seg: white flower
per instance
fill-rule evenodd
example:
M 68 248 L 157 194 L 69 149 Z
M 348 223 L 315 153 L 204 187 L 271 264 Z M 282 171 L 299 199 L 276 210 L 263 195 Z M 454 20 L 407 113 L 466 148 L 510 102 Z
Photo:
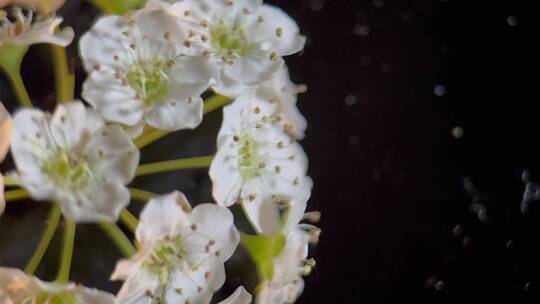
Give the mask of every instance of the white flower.
M 129 260 L 120 260 L 111 278 L 115 280 L 125 280 L 124 284 L 118 295 L 120 303 L 162 303 L 209 303 L 214 292 L 222 286 L 225 280 L 224 262 L 233 254 L 239 242 L 239 234 L 234 225 L 232 213 L 226 208 L 213 204 L 201 204 L 192 209 L 184 195 L 178 191 L 151 200 L 142 212 L 136 234 L 137 239 L 141 245 L 141 251 Z
M 218 303 L 219 304 L 250 304 L 252 299 L 252 295 L 248 293 L 243 286 L 239 286 L 233 294 L 226 299 Z
M 287 236 L 287 241 L 285 246 L 281 253 L 274 260 L 274 274 L 272 280 L 263 282 L 257 301 L 260 304 L 279 304 L 294 303 L 304 288 L 304 282 L 302 278 L 310 273 L 315 264 L 315 259 L 307 259 L 309 243 L 316 244 L 318 240 L 321 230 L 309 224 L 297 224 L 303 219 L 310 219 L 313 213 L 304 214 L 306 206 L 306 202 L 304 201 L 294 205 L 289 211 L 283 231 Z M 314 216 L 316 217 L 314 221 L 318 221 L 318 216 Z
M 280 9 L 273 6 L 262 4 L 262 0 L 184 0 L 176 3 L 171 6 L 170 10 L 180 17 L 188 32 L 188 37 L 183 43 L 191 46 L 194 54 L 202 55 L 210 59 L 219 69 L 219 75 L 213 89 L 220 94 L 235 98 L 248 87 L 255 86 L 271 78 L 284 63 L 282 57 L 299 52 L 304 46 L 306 38 L 300 34 L 298 26 L 293 19 Z
M 33 303 L 38 304 L 52 303 L 73 304 L 114 304 L 116 301 L 113 295 L 94 289 L 86 288 L 72 283 L 68 284 L 50 283 L 44 282 L 34 277 L 29 276 L 17 269 L 0 267 L 0 303 L 5 304 Z
M 179 26 L 177 18 L 161 10 L 142 10 L 128 17 L 112 16 L 103 17 L 80 39 L 80 50 L 85 68 L 90 74 L 84 85 L 82 96 L 108 121 L 120 123 L 128 127 L 139 126 L 145 122 L 153 127 L 164 130 L 176 130 L 197 127 L 202 120 L 203 102 L 200 96 L 207 88 L 213 76 L 213 70 L 206 59 L 182 55 L 184 46 L 180 42 L 187 38 Z
M 73 102 L 66 105 L 59 105 L 52 116 L 37 109 L 24 109 L 14 115 L 14 127 L 11 146 L 12 152 L 17 169 L 17 178 L 22 186 L 30 192 L 31 197 L 37 200 L 50 200 L 59 202 L 65 217 L 78 222 L 116 221 L 121 210 L 129 203 L 130 195 L 125 185 L 133 179 L 139 159 L 139 152 L 130 139 L 120 127 L 115 125 L 107 126 L 97 112 L 85 107 L 81 102 Z
M 1 102 L 0 103 L 0 164 L 4 160 L 9 148 L 10 141 L 11 137 L 12 125 L 12 120 L 10 115 Z M 4 183 L 2 174 L 0 174 L 0 216 L 4 211 L 5 207 L 4 190 Z
M 49 17 L 40 15 L 35 18 L 33 9 L 24 11 L 19 7 L 13 7 L 10 15 L 4 11 L 0 9 L 0 46 L 11 45 L 19 45 L 26 46 L 38 43 L 50 43 L 65 47 L 70 44 L 74 37 L 74 32 L 72 28 L 67 27 L 60 31 L 55 32 L 56 29 L 63 20 L 62 18 L 53 16 Z
M 285 132 L 279 122 L 279 116 L 274 115 L 274 107 L 272 103 L 262 100 L 252 90 L 248 90 L 232 104 L 224 108 L 224 113 L 222 126 L 218 136 L 218 151 L 211 165 L 209 173 L 213 183 L 213 195 L 218 204 L 225 206 L 229 206 L 235 203 L 241 203 L 248 217 L 258 232 L 268 235 L 276 233 L 281 227 L 280 213 L 282 208 L 287 208 L 290 200 L 303 201 L 309 198 L 312 186 L 312 180 L 306 175 L 308 163 L 307 156 L 295 139 Z
M 263 83 L 256 88 L 256 94 L 262 99 L 275 103 L 276 109 L 276 114 L 281 117 L 280 122 L 284 127 L 286 131 L 299 140 L 304 138 L 305 130 L 307 127 L 307 122 L 296 106 L 297 98 L 298 93 L 302 93 L 307 89 L 302 85 L 296 85 L 291 81 L 288 70 L 285 64 L 276 74 L 273 78 Z

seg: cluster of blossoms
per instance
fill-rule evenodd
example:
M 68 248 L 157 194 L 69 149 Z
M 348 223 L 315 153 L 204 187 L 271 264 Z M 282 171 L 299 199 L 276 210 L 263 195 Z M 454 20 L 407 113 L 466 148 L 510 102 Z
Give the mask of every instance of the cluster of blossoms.
M 17 191 L 37 201 L 50 201 L 69 227 L 79 223 L 97 223 L 118 242 L 126 257 L 118 262 L 110 279 L 124 282 L 117 296 L 67 282 L 66 269 L 61 268 L 57 282 L 45 283 L 31 276 L 36 267 L 27 267 L 26 272 L 0 267 L 0 303 L 146 303 L 209 303 L 226 280 L 225 264 L 242 243 L 253 258 L 261 280 L 257 289 L 256 304 L 292 304 L 302 292 L 304 285 L 302 277 L 310 273 L 316 262 L 308 257 L 308 245 L 318 243 L 320 229 L 306 222 L 317 223 L 321 214 L 306 211 L 313 183 L 307 173 L 308 159 L 298 140 L 302 140 L 308 123 L 296 107 L 297 95 L 305 90 L 304 86 L 294 84 L 282 57 L 302 51 L 305 41 L 295 22 L 279 8 L 264 4 L 259 0 L 187 0 L 173 1 L 149 0 L 140 8 L 126 13 L 103 16 L 79 40 L 79 52 L 88 75 L 81 92 L 82 100 L 62 100 L 52 114 L 32 107 L 30 101 L 12 117 L 0 103 L 0 161 L 5 158 L 9 145 L 16 169 L 7 176 L 0 175 L 0 212 L 4 211 L 4 177 L 7 186 L 23 188 L 6 192 L 6 201 Z M 139 166 L 140 148 L 169 132 L 195 128 L 202 122 L 204 113 L 228 103 L 224 108 L 222 125 L 217 138 L 217 153 L 207 161 L 215 203 L 191 205 L 181 192 L 176 191 L 163 195 L 148 195 L 146 205 L 137 220 L 126 208 L 132 199 L 141 199 L 140 190 L 127 188 L 132 180 L 146 168 L 155 168 L 150 164 Z M 20 1 L 1 1 L 0 7 L 12 2 L 0 15 L 0 66 L 10 77 L 18 97 L 24 101 L 27 94 L 7 58 L 22 58 L 31 43 L 48 43 L 65 48 L 75 36 L 71 28 L 58 29 L 62 19 L 53 13 L 64 1 L 51 2 L 44 0 L 19 8 Z M 228 208 L 239 205 L 256 234 L 250 235 L 237 230 L 233 214 Z M 223 304 L 252 303 L 252 297 L 241 285 Z M 134 232 L 137 251 L 116 225 L 119 220 Z M 217 94 L 205 102 L 201 96 L 210 90 Z M 180 167 L 189 168 L 189 160 L 178 160 Z M 59 69 L 58 80 L 69 82 Z M 64 250 L 71 244 L 66 232 Z M 153 173 L 176 169 L 161 167 Z M 272 254 L 263 251 L 271 246 Z M 260 246 L 249 246 L 253 240 Z M 67 95 L 59 89 L 57 95 Z

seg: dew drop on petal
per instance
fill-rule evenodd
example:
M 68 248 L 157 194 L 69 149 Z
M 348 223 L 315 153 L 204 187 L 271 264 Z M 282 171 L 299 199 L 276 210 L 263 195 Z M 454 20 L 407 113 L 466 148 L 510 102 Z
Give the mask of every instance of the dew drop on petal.
M 370 31 L 370 27 L 367 25 L 360 24 L 356 24 L 353 28 L 353 33 L 358 36 L 362 37 L 366 37 L 369 35 Z
M 508 25 L 513 27 L 518 25 L 518 18 L 515 16 L 509 16 L 508 15 L 507 20 Z

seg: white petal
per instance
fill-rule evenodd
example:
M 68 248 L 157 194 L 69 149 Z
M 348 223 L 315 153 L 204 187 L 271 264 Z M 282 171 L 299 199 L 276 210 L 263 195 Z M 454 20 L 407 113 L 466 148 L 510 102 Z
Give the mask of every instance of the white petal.
M 116 68 L 121 67 L 125 60 L 123 56 L 119 56 L 129 50 L 129 41 L 125 39 L 122 33 L 129 30 L 128 24 L 125 18 L 118 16 L 107 16 L 99 19 L 93 27 L 82 36 L 79 42 L 79 50 L 81 54 L 83 65 L 88 72 L 92 71 L 97 66 L 109 72 L 114 72 Z M 119 57 L 119 61 L 114 59 L 115 54 Z
M 250 304 L 252 300 L 252 295 L 247 292 L 243 286 L 239 286 L 233 294 L 226 299 L 218 303 L 219 304 Z
M 98 113 L 86 107 L 80 102 L 74 102 L 64 105 L 58 105 L 51 120 L 51 133 L 56 144 L 63 149 L 76 149 L 87 143 L 93 133 L 105 125 L 104 121 Z
M 215 78 L 216 72 L 214 67 L 210 64 L 209 60 L 201 57 L 196 57 L 184 56 L 176 60 L 173 68 L 169 73 L 169 87 L 170 95 L 179 100 L 184 100 L 194 96 L 198 96 L 208 89 L 210 83 L 212 78 Z
M 133 180 L 136 169 L 139 163 L 139 151 L 135 146 L 129 137 L 119 125 L 110 125 L 97 130 L 91 138 L 86 147 L 84 154 L 92 172 L 96 178 L 100 178 L 104 177 L 109 181 L 119 181 L 123 184 L 127 184 Z
M 62 30 L 56 33 L 55 30 L 58 26 L 64 20 L 60 17 L 55 17 L 47 20 L 43 22 L 38 22 L 34 24 L 30 30 L 17 36 L 13 39 L 12 43 L 20 45 L 29 45 L 39 43 L 48 43 L 57 45 L 65 47 L 71 43 L 74 37 L 74 33 L 73 28 L 67 27 Z
M 178 226 L 183 226 L 188 227 L 190 224 L 189 214 L 191 213 L 191 207 L 184 194 L 177 191 L 175 191 L 169 194 L 153 198 L 147 203 L 140 216 L 140 221 L 136 231 L 137 240 L 143 244 L 170 235 L 174 235 Z
M 123 124 L 129 126 L 133 126 L 141 122 L 144 114 L 144 103 L 136 97 L 138 93 L 130 87 L 112 74 L 107 72 L 93 71 L 84 83 L 82 95 L 84 99 L 100 113 L 106 120 Z
M 194 208 L 191 217 L 192 223 L 197 226 L 197 233 L 207 236 L 217 243 L 210 248 L 212 253 L 218 251 L 219 251 L 219 260 L 223 262 L 229 259 L 234 252 L 240 240 L 239 234 L 234 224 L 234 219 L 232 214 L 227 208 L 219 206 L 215 204 L 201 204 Z
M 221 71 L 218 82 L 212 86 L 212 90 L 218 94 L 229 97 L 230 98 L 234 98 L 240 95 L 252 87 L 245 84 L 237 80 L 230 77 L 223 71 Z
M 129 203 L 130 198 L 130 194 L 128 190 L 121 182 L 115 181 L 104 183 L 97 182 L 86 187 L 83 191 L 75 193 L 63 192 L 55 192 L 55 199 L 60 203 L 63 214 L 66 218 L 74 221 L 78 223 L 86 223 L 103 221 L 110 222 L 117 222 L 121 210 L 125 208 Z
M 224 68 L 224 72 L 228 77 L 241 82 L 246 85 L 256 85 L 270 79 L 274 75 L 275 75 L 284 63 L 283 59 L 279 58 L 272 60 L 269 52 L 265 52 L 255 51 L 254 53 L 247 56 L 236 59 L 233 64 L 226 64 Z
M 225 143 L 217 152 L 210 166 L 209 174 L 213 185 L 212 192 L 213 196 L 217 203 L 223 206 L 232 206 L 238 199 L 243 182 L 238 167 L 237 153 L 233 144 Z
M 250 222 L 258 233 L 265 235 L 273 235 L 279 232 L 281 228 L 281 224 L 279 208 L 276 202 L 272 199 L 270 195 L 264 195 L 264 190 L 260 192 L 261 186 L 259 189 L 253 190 L 247 185 L 245 185 L 242 190 L 244 199 L 243 200 L 242 206 Z M 254 194 L 258 194 L 256 198 L 252 201 L 249 200 L 249 196 Z
M 264 22 L 253 22 L 250 27 L 246 30 L 250 37 L 251 37 L 261 44 L 261 48 L 270 52 L 275 52 L 280 56 L 290 55 L 298 52 L 304 47 L 306 39 L 305 37 L 299 34 L 299 28 L 295 21 L 282 10 L 277 7 L 269 5 L 264 5 L 257 11 L 257 15 L 264 17 Z
M 194 129 L 202 122 L 204 104 L 202 98 L 197 96 L 184 100 L 169 102 L 161 102 L 155 103 L 150 111 L 145 118 L 147 123 L 156 129 L 174 131 L 181 129 Z

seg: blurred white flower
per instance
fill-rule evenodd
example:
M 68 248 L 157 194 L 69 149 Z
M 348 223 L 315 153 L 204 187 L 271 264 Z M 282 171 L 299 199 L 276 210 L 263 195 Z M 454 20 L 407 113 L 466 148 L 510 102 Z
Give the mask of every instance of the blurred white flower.
M 287 241 L 285 246 L 281 253 L 274 260 L 274 273 L 273 278 L 262 283 L 261 289 L 257 298 L 257 303 L 262 304 L 281 304 L 294 303 L 298 297 L 303 292 L 304 286 L 303 276 L 309 275 L 312 269 L 315 265 L 315 259 L 307 259 L 308 255 L 308 244 L 317 244 L 321 230 L 313 225 L 302 223 L 298 224 L 301 220 L 306 219 L 317 222 L 320 216 L 312 216 L 313 213 L 304 214 L 306 206 L 306 201 L 294 205 L 290 210 L 285 221 L 286 223 L 283 232 L 287 237 Z
M 72 283 L 68 284 L 50 283 L 44 282 L 34 277 L 29 276 L 17 269 L 0 267 L 0 303 L 5 304 L 32 303 L 40 304 L 45 303 L 80 304 L 112 304 L 117 303 L 113 295 L 94 289 L 87 288 Z
M 271 78 L 284 63 L 282 56 L 290 55 L 298 52 L 304 47 L 306 39 L 299 32 L 298 26 L 294 20 L 279 8 L 263 4 L 261 0 L 185 0 L 174 3 L 169 10 L 175 13 L 181 19 L 188 36 L 182 43 L 191 48 L 193 54 L 201 55 L 209 59 L 219 70 L 219 74 L 213 87 L 217 93 L 230 97 L 236 97 L 248 87 L 255 86 Z
M 12 120 L 10 115 L 1 102 L 0 103 L 0 165 L 5 158 L 8 151 L 11 137 L 12 127 Z M 4 190 L 4 183 L 2 174 L 0 174 L 0 216 L 4 211 L 5 207 Z
M 55 11 L 61 7 L 65 2 L 65 0 L 0 0 L 0 8 L 1 8 L 8 5 L 13 5 L 31 7 L 41 7 L 47 10 L 47 11 L 51 10 Z
M 214 73 L 209 61 L 201 57 L 184 56 L 182 41 L 187 39 L 180 27 L 177 18 L 162 10 L 141 10 L 127 17 L 109 16 L 101 18 L 80 40 L 80 51 L 85 68 L 90 74 L 83 87 L 82 97 L 109 121 L 120 123 L 128 127 L 141 126 L 144 122 L 158 129 L 167 130 L 189 129 L 197 127 L 202 120 L 203 102 L 200 96 L 208 87 Z
M 226 208 L 213 204 L 201 204 L 192 209 L 184 195 L 178 191 L 150 200 L 141 214 L 140 221 L 136 231 L 136 237 L 141 246 L 141 251 L 131 259 L 119 261 L 111 279 L 116 280 L 125 280 L 124 284 L 118 295 L 120 303 L 178 303 L 205 304 L 209 303 L 214 292 L 222 286 L 225 280 L 224 262 L 230 258 L 239 243 L 239 234 L 234 225 L 232 213 Z
M 256 93 L 260 98 L 275 104 L 276 110 L 276 114 L 280 117 L 279 122 L 284 126 L 285 130 L 299 140 L 304 138 L 307 122 L 296 106 L 298 93 L 304 93 L 306 89 L 305 85 L 297 85 L 292 82 L 290 78 L 288 69 L 285 64 L 273 77 L 256 88 Z
M 250 304 L 252 300 L 252 295 L 247 292 L 243 286 L 239 286 L 233 294 L 226 299 L 218 303 L 219 304 Z
M 253 90 L 249 90 L 236 99 L 234 103 L 224 108 L 223 123 L 217 139 L 218 151 L 211 165 L 209 173 L 213 183 L 213 197 L 221 206 L 230 206 L 236 203 L 240 203 L 257 232 L 269 235 L 276 233 L 281 229 L 280 215 L 284 208 L 289 208 L 289 201 L 307 201 L 311 193 L 312 181 L 307 175 L 308 160 L 306 154 L 296 140 L 285 131 L 279 121 L 279 116 L 274 114 L 274 105 L 270 102 L 262 99 Z
M 116 221 L 121 210 L 129 204 L 130 194 L 125 186 L 133 179 L 139 160 L 139 152 L 125 132 L 118 125 L 107 126 L 97 112 L 85 107 L 81 102 L 75 102 L 65 105 L 59 105 L 52 116 L 37 109 L 23 109 L 15 114 L 11 149 L 17 169 L 16 177 L 21 185 L 29 191 L 32 198 L 39 200 L 50 200 L 59 202 L 63 213 L 66 218 L 79 222 Z
M 74 30 L 70 27 L 66 27 L 62 30 L 57 32 L 55 30 L 63 20 L 61 17 L 39 15 L 35 16 L 35 12 L 31 9 L 24 9 L 20 7 L 13 7 L 10 13 L 0 9 L 0 46 L 13 45 L 27 46 L 32 44 L 41 43 L 47 43 L 54 44 L 65 47 L 71 43 L 74 37 Z

